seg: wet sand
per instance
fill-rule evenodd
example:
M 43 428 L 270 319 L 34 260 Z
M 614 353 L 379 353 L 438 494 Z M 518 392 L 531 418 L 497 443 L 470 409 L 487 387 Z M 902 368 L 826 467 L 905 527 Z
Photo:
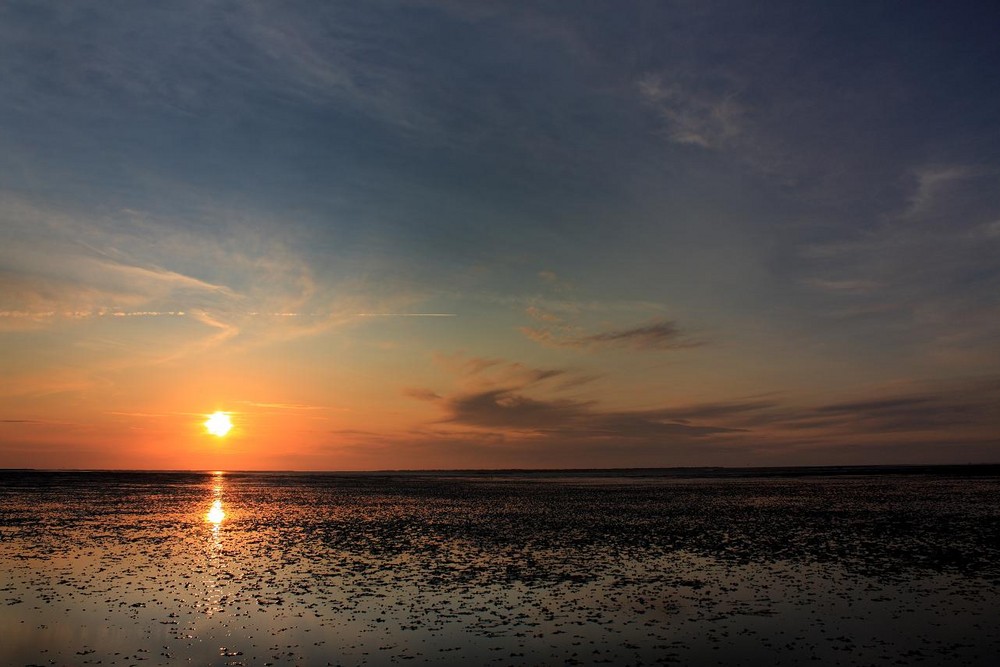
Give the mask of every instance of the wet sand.
M 241 665 L 540 664 L 992 665 L 1000 650 L 995 610 L 1000 607 L 1000 478 L 994 468 L 957 468 L 527 473 L 353 474 L 253 474 L 0 472 L 0 665 Z

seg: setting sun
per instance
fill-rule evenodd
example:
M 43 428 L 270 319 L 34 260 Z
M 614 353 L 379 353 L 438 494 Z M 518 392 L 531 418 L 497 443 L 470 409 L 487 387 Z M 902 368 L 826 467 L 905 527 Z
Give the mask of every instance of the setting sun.
M 218 437 L 222 437 L 228 434 L 232 428 L 232 423 L 228 414 L 224 412 L 218 411 L 209 416 L 204 423 L 206 430 L 211 434 Z

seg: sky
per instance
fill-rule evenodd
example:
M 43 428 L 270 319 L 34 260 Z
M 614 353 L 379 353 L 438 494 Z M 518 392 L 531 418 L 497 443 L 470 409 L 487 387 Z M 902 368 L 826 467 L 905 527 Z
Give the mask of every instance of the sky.
M 31 2 L 0 4 L 0 467 L 338 470 L 818 465 L 1000 462 L 1000 9 L 995 2 L 640 1 L 492 2 L 486 0 Z M 208 434 L 202 422 L 214 411 L 229 412 L 235 428 L 224 439 Z

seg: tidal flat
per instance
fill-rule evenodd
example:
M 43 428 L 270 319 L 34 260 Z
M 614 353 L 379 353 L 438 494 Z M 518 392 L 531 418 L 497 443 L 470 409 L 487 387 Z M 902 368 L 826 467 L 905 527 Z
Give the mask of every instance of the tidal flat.
M 0 471 L 0 665 L 310 665 L 470 664 L 899 665 L 993 665 L 1000 648 L 996 609 L 1000 609 L 1000 467 L 882 468 L 424 473 L 177 473 Z

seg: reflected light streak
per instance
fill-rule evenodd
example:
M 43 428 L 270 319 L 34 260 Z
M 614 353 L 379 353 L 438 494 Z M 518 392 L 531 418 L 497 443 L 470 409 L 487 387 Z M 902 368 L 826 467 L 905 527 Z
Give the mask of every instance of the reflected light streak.
M 210 524 L 211 528 L 213 552 L 219 548 L 221 538 L 220 531 L 221 525 L 226 517 L 226 513 L 223 507 L 222 499 L 224 491 L 224 472 L 215 470 L 212 474 L 212 490 L 213 500 L 211 505 L 205 516 L 205 521 Z
M 212 505 L 206 516 L 206 520 L 218 526 L 225 518 L 226 514 L 222 507 L 222 503 L 221 499 L 216 499 L 212 504 Z

